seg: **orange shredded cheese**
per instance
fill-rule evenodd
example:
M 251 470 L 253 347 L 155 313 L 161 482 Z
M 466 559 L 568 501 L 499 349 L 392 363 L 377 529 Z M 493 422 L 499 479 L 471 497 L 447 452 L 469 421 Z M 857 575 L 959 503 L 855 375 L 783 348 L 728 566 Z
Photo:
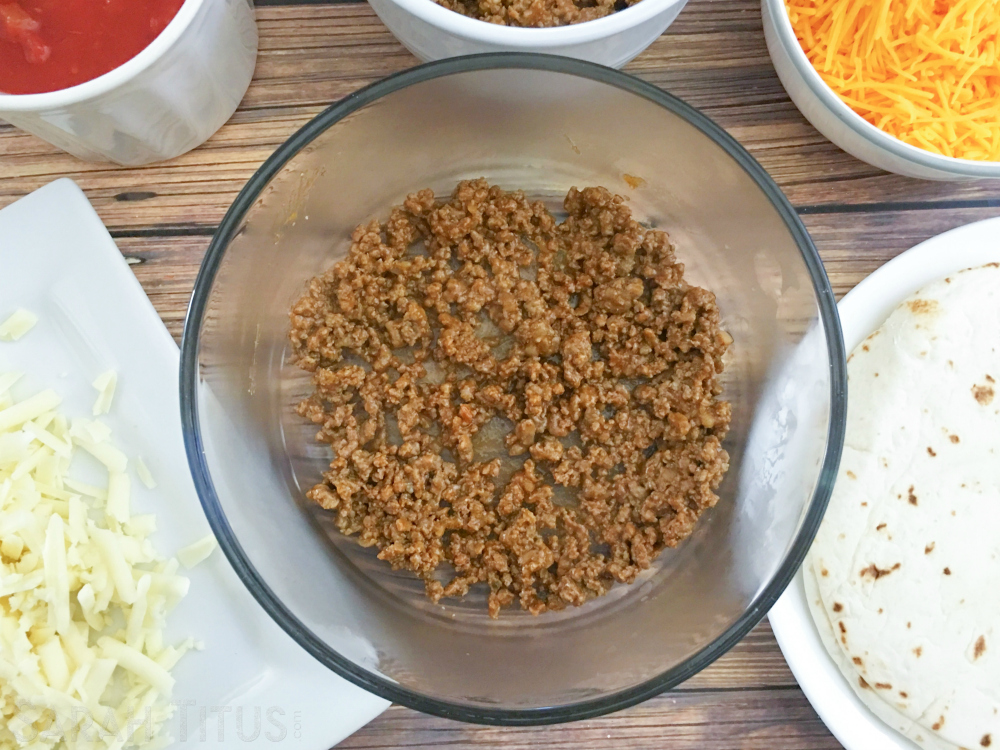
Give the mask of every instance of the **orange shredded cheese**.
M 857 113 L 869 122 L 906 143 L 946 156 L 975 160 L 1000 161 L 1000 0 L 785 0 L 791 23 L 807 57 L 825 82 Z

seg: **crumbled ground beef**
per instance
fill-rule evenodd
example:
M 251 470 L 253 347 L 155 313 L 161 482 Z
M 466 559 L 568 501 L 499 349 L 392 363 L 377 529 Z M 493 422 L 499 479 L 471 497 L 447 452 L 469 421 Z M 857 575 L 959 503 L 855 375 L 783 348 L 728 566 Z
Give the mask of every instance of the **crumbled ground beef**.
M 444 7 L 470 17 L 500 25 L 527 27 L 553 27 L 579 23 L 604 17 L 635 4 L 641 0 L 435 0 Z
M 349 255 L 316 279 L 292 309 L 290 338 L 296 363 L 314 375 L 315 392 L 298 406 L 299 413 L 319 425 L 318 440 L 330 444 L 334 460 L 307 497 L 336 515 L 337 528 L 379 549 L 378 558 L 423 577 L 430 598 L 463 597 L 476 583 L 488 585 L 490 615 L 513 602 L 534 613 L 577 605 L 607 592 L 614 582 L 630 583 L 663 550 L 688 537 L 702 512 L 717 502 L 716 490 L 729 464 L 721 444 L 732 416 L 718 381 L 730 337 L 721 330 L 714 294 L 686 283 L 667 234 L 638 225 L 623 199 L 603 188 L 571 189 L 564 202 L 568 217 L 559 224 L 543 204 L 476 180 L 460 183 L 448 200 L 437 200 L 429 189 L 414 193 L 382 223 L 374 220 L 355 229 Z M 480 431 L 489 424 L 505 426 L 506 457 L 483 458 L 497 443 Z

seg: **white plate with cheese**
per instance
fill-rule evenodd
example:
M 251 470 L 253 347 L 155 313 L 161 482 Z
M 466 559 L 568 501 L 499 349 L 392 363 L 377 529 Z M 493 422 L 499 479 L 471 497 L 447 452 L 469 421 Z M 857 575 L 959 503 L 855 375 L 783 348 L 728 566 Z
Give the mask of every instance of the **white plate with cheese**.
M 98 391 L 90 384 L 104 372 L 117 372 L 117 384 L 109 413 L 100 418 L 112 430 L 114 442 L 128 456 L 133 512 L 156 514 L 157 529 L 150 540 L 167 557 L 211 533 L 190 477 L 182 440 L 178 400 L 178 350 L 109 234 L 78 187 L 66 178 L 53 183 L 0 211 L 0 322 L 22 307 L 38 317 L 36 325 L 17 341 L 0 341 L 0 372 L 23 371 L 26 375 L 13 387 L 22 399 L 49 388 L 63 397 L 59 410 L 69 416 L 90 417 Z M 203 650 L 187 653 L 171 672 L 176 681 L 171 698 L 178 709 L 165 726 L 175 741 L 170 747 L 280 747 L 307 750 L 326 750 L 384 711 L 389 703 L 353 686 L 318 663 L 279 629 L 247 592 L 221 552 L 215 551 L 203 563 L 181 573 L 190 579 L 190 591 L 168 618 L 165 639 L 176 643 L 190 636 L 204 644 Z M 140 455 L 156 482 L 149 490 L 135 471 Z
M 801 569 L 769 614 L 772 629 L 793 674 L 809 700 L 829 729 L 848 750 L 919 750 L 918 745 L 879 719 L 858 697 L 828 653 L 808 607 L 803 576 Z M 887 318 L 903 301 L 922 288 L 959 271 L 1000 261 L 1000 218 L 994 218 L 955 229 L 923 242 L 889 262 L 863 281 L 838 304 L 847 351 L 852 351 L 885 322 Z

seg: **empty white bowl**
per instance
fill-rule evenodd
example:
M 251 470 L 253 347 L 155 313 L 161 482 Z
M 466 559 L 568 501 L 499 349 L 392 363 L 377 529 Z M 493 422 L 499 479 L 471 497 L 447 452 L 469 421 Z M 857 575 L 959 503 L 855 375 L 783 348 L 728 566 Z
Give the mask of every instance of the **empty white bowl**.
M 413 54 L 425 62 L 464 55 L 489 52 L 530 52 L 554 54 L 598 63 L 615 68 L 621 67 L 649 46 L 677 17 L 688 0 L 645 0 L 603 18 L 578 24 L 549 28 L 527 28 L 503 26 L 471 18 L 442 7 L 432 0 L 370 0 L 370 4 L 382 21 Z
M 173 20 L 151 44 L 123 65 L 94 79 L 66 89 L 46 93 L 15 95 L 0 93 L 0 118 L 86 161 L 108 161 L 131 166 L 173 158 L 202 144 L 231 117 L 249 86 L 255 65 L 258 39 L 252 0 L 186 0 Z
M 808 121 L 829 140 L 857 158 L 882 169 L 906 176 L 934 180 L 956 180 L 976 178 L 1000 178 L 1000 162 L 975 161 L 942 156 L 905 143 L 872 125 L 854 111 L 825 83 L 809 61 L 794 32 L 783 0 L 762 0 L 762 13 L 765 38 L 776 71 L 789 96 Z

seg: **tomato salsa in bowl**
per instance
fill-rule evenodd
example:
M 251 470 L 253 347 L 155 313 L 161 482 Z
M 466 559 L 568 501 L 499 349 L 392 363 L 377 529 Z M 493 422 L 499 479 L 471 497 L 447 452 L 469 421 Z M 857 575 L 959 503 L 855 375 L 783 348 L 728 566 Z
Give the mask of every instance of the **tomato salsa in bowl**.
M 133 166 L 173 158 L 202 144 L 231 117 L 248 88 L 255 67 L 258 39 L 253 0 L 0 0 L 6 12 L 0 25 L 0 118 L 84 160 Z M 111 14 L 118 2 L 129 8 L 120 20 L 110 14 L 94 26 L 67 23 L 65 15 L 50 24 L 33 10 L 45 6 L 60 14 L 73 9 L 90 12 L 89 3 Z M 60 49 L 70 50 L 68 57 L 59 58 Z M 8 63 L 16 59 L 16 70 Z
M 183 5 L 184 0 L 0 0 L 0 94 L 38 94 L 65 89 L 94 79 L 122 65 L 147 47 L 167 26 Z

